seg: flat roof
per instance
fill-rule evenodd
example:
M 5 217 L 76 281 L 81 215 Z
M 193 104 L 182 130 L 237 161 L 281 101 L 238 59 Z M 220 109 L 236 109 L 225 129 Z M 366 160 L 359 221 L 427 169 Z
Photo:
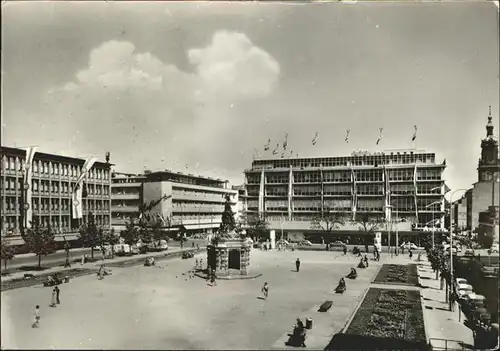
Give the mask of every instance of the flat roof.
M 65 163 L 69 163 L 77 165 L 84 165 L 85 159 L 78 158 L 46 153 L 39 152 L 37 151 L 34 156 L 34 159 L 40 160 L 55 161 Z M 26 149 L 14 148 L 5 146 L 1 146 L 1 154 L 6 155 L 22 157 L 26 157 Z M 109 168 L 115 164 L 97 161 L 93 165 L 102 168 Z
M 219 178 L 217 179 L 209 178 L 211 177 L 198 176 L 191 174 L 186 174 L 181 172 L 177 172 L 165 170 L 161 171 L 157 171 L 149 173 L 145 175 L 147 178 L 162 175 L 180 176 L 189 178 L 194 179 L 205 180 L 214 183 L 219 183 L 221 184 L 228 183 L 228 180 L 223 180 Z

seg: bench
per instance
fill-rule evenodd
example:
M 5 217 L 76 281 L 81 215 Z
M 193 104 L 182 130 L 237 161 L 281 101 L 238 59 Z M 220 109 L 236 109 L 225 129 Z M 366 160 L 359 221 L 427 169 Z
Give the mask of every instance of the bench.
M 324 301 L 319 308 L 318 312 L 326 312 L 330 309 L 333 304 L 333 301 Z

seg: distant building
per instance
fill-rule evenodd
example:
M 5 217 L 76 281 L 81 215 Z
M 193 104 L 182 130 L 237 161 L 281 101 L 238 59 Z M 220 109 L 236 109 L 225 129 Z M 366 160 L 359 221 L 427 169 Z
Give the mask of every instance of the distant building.
M 243 219 L 244 214 L 245 214 L 247 209 L 246 202 L 246 194 L 245 185 L 240 185 L 238 186 L 233 186 L 232 189 L 238 192 L 238 201 L 236 209 L 235 218 L 238 221 Z
M 480 235 L 484 235 L 492 237 L 494 243 L 499 243 L 499 213 L 500 211 L 498 206 L 490 206 L 487 211 L 483 211 L 479 213 L 479 220 L 478 231 Z
M 20 245 L 24 243 L 21 237 L 21 230 L 27 228 L 32 222 L 37 222 L 44 226 L 50 226 L 56 235 L 56 240 L 63 240 L 63 236 L 68 240 L 78 239 L 78 229 L 81 224 L 87 222 L 89 215 L 94 217 L 97 225 L 106 229 L 110 228 L 111 217 L 110 206 L 110 188 L 111 182 L 110 171 L 111 163 L 96 162 L 87 170 L 82 170 L 86 160 L 82 159 L 33 151 L 32 162 L 29 168 L 31 182 L 25 178 L 25 164 L 28 151 L 21 149 L 1 146 L 1 157 L 2 161 L 0 182 L 1 196 L 1 234 L 6 236 L 13 245 Z M 73 196 L 78 179 L 81 178 L 82 196 L 82 203 L 76 204 Z M 81 218 L 76 218 L 75 209 L 74 205 L 78 205 Z
M 471 231 L 472 225 L 472 198 L 473 192 L 470 188 L 463 196 L 452 204 L 453 222 L 454 226 L 457 223 L 459 231 Z M 449 229 L 449 220 L 447 226 Z
M 142 175 L 117 174 L 113 181 L 113 213 L 113 222 L 117 229 L 122 229 L 130 218 L 135 219 L 139 218 L 139 205 L 152 205 L 149 215 L 160 218 L 166 230 L 177 230 L 181 227 L 189 232 L 211 232 L 220 227 L 226 196 L 230 196 L 233 212 L 237 212 L 238 196 L 238 190 L 228 189 L 228 182 L 224 180 L 167 171 L 148 172 Z
M 275 159 L 258 159 L 253 161 L 251 168 L 245 171 L 246 181 L 247 213 L 264 216 L 273 230 L 283 227 L 285 232 L 291 234 L 295 232 L 311 232 L 310 224 L 314 217 L 326 212 L 346 213 L 351 220 L 361 216 L 377 217 L 383 220 L 392 221 L 403 230 L 411 231 L 413 227 L 422 229 L 435 223 L 439 228 L 444 228 L 444 198 L 445 186 L 442 173 L 446 167 L 445 163 L 436 163 L 435 154 L 412 150 L 396 151 L 381 153 L 354 153 L 350 156 L 338 157 Z M 344 229 L 357 231 L 359 226 L 353 223 L 346 225 Z
M 478 181 L 473 185 L 472 194 L 472 207 L 471 226 L 472 230 L 476 229 L 479 225 L 479 214 L 488 210 L 490 206 L 500 206 L 500 164 L 498 139 L 494 134 L 494 127 L 492 122 L 491 109 L 490 109 L 486 131 L 486 137 L 481 142 L 481 157 L 478 163 Z
M 142 187 L 143 183 L 146 179 L 145 175 L 128 174 L 124 173 L 113 172 L 112 177 L 111 191 L 112 207 L 112 227 L 119 232 L 124 229 L 125 229 L 127 221 L 131 218 L 139 218 L 139 207 L 143 200 L 142 196 L 143 194 Z

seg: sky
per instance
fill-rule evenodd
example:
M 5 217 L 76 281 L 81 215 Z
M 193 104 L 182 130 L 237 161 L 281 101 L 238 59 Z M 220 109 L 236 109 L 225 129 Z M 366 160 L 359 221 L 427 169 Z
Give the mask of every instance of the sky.
M 379 151 L 412 148 L 436 153 L 438 162 L 448 161 L 444 177 L 451 189 L 468 187 L 477 180 L 477 163 L 490 105 L 497 136 L 499 115 L 498 9 L 490 2 L 435 3 L 317 3 L 313 4 L 215 3 L 54 2 L 4 3 L 2 10 L 2 145 L 14 147 L 38 146 L 38 151 L 83 158 L 97 155 L 102 161 L 108 150 L 116 171 L 138 173 L 146 169 L 168 169 L 230 180 L 234 184 L 244 183 L 243 170 L 250 167 L 257 148 L 258 157 L 271 157 L 270 151 L 264 152 L 264 146 L 271 138 L 271 149 L 288 135 L 287 157 L 346 156 L 355 150 Z M 415 124 L 418 128 L 415 146 L 411 141 Z M 378 146 L 379 128 L 383 128 L 383 137 Z M 350 132 L 348 144 L 344 140 L 348 128 Z M 311 141 L 317 132 L 316 145 Z

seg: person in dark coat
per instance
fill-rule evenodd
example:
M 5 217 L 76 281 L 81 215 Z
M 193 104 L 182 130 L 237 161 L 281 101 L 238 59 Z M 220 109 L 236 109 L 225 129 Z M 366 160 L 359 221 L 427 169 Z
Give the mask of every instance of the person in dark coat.
M 54 288 L 56 292 L 56 303 L 59 304 L 60 304 L 60 290 L 58 286 L 57 286 Z
M 409 251 L 409 258 L 412 259 L 413 253 L 411 249 Z
M 295 263 L 296 265 L 296 270 L 298 273 L 300 269 L 300 265 L 301 263 L 299 258 L 298 257 Z

